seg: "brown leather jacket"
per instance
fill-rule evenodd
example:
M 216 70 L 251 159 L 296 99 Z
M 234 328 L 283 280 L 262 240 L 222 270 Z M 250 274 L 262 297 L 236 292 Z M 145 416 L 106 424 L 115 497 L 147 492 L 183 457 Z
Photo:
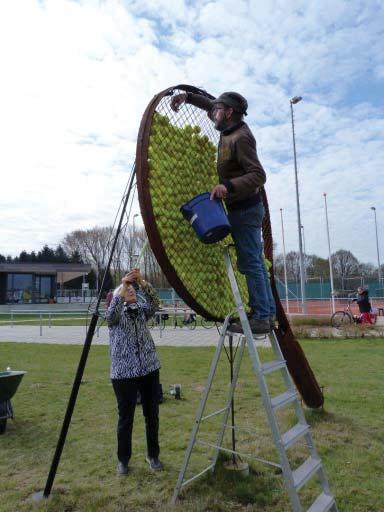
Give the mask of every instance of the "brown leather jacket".
M 266 181 L 266 174 L 258 158 L 256 148 L 256 141 L 251 131 L 246 123 L 242 121 L 241 122 L 221 132 L 218 150 L 217 169 L 220 183 L 222 183 L 228 188 L 228 195 L 226 200 L 227 208 L 232 209 L 245 208 L 253 205 L 260 201 L 260 190 Z M 208 98 L 198 94 L 188 93 L 187 98 L 187 102 L 207 111 L 209 118 L 214 103 Z

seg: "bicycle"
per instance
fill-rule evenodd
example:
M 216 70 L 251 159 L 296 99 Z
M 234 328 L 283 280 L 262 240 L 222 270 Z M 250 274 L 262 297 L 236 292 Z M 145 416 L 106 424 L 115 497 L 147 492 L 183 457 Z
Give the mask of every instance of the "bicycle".
M 203 317 L 201 317 L 201 322 L 200 322 L 202 327 L 206 329 L 209 329 L 215 326 L 216 324 L 216 322 L 209 320 L 208 320 Z
M 156 313 L 147 323 L 149 329 L 158 328 L 162 331 L 165 327 L 166 320 L 168 320 L 170 316 L 166 313 Z
M 194 330 L 196 328 L 197 324 L 196 318 L 196 314 L 192 313 L 186 318 L 181 319 L 181 324 L 175 314 L 174 319 L 173 325 L 174 323 L 174 328 L 180 327 L 181 328 L 186 327 L 190 329 L 190 330 Z
M 353 323 L 357 324 L 361 323 L 361 315 L 353 315 L 351 311 L 351 300 L 349 300 L 347 306 L 344 310 L 340 311 L 336 311 L 331 317 L 331 325 L 335 328 L 339 328 L 344 325 L 349 325 Z M 377 317 L 375 314 L 370 314 L 371 323 L 374 324 L 376 323 Z

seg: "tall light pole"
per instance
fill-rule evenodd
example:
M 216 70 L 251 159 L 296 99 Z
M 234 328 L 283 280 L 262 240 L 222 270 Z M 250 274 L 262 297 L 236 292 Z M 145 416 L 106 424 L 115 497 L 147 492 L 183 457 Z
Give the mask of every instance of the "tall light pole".
M 283 247 L 283 255 L 284 271 L 285 291 L 286 308 L 286 312 L 289 313 L 288 289 L 287 273 L 286 260 L 285 242 L 284 229 L 282 208 L 280 208 L 281 218 L 282 235 Z
M 306 252 L 305 239 L 305 232 L 304 227 L 305 226 L 301 225 L 302 234 L 303 244 L 303 255 L 306 256 Z
M 304 227 L 305 226 L 301 225 L 302 234 L 303 246 L 303 252 L 304 270 L 304 278 L 306 284 L 308 277 L 307 279 L 306 261 L 306 253 L 305 234 Z
M 378 233 L 377 226 L 376 209 L 375 207 L 371 207 L 371 210 L 373 210 L 374 214 L 375 225 L 376 239 L 377 254 L 378 268 L 378 273 L 379 287 L 381 284 L 381 277 L 380 258 L 379 252 Z
M 327 205 L 327 194 L 325 193 L 322 195 L 324 196 L 325 210 L 326 219 L 327 239 L 328 241 L 329 259 L 330 283 L 331 287 L 331 295 L 332 313 L 336 312 L 335 311 L 334 285 L 333 280 L 332 258 L 331 255 L 330 237 L 329 230 L 328 216 Z
M 301 296 L 302 308 L 302 313 L 306 314 L 307 310 L 305 292 L 304 264 L 302 243 L 301 228 L 300 204 L 299 199 L 298 177 L 297 170 L 296 144 L 295 141 L 294 118 L 293 111 L 293 105 L 296 104 L 302 100 L 302 97 L 296 96 L 290 99 L 290 100 L 292 127 L 293 145 L 294 159 L 295 179 L 296 191 L 297 213 L 298 232 L 299 240 L 300 271 Z

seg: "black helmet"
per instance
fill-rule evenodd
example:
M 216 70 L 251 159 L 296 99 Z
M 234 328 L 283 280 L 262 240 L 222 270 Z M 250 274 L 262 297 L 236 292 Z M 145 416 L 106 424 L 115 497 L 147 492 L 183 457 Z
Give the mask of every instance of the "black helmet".
M 247 115 L 248 102 L 243 96 L 236 92 L 224 92 L 217 98 L 212 102 L 215 104 L 222 103 L 232 108 L 236 111 L 242 114 Z

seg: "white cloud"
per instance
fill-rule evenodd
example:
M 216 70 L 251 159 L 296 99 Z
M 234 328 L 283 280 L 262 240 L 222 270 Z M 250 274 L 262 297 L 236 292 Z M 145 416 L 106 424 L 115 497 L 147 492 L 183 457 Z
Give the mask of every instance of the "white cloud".
M 329 193 L 329 213 L 333 248 L 349 248 L 362 260 L 376 261 L 370 206 L 376 205 L 380 227 L 380 207 L 383 187 L 381 167 L 384 156 L 382 111 L 369 95 L 369 78 L 384 79 L 382 48 L 383 7 L 379 2 L 341 1 L 287 1 L 238 2 L 234 14 L 232 0 L 183 2 L 183 0 L 99 1 L 37 0 L 12 1 L 0 6 L 0 69 L 2 76 L 0 96 L 0 135 L 2 143 L 0 158 L 4 188 L 10 193 L 1 199 L 4 229 L 0 235 L 0 254 L 16 254 L 22 250 L 38 250 L 44 242 L 54 246 L 70 230 L 113 222 L 134 159 L 137 134 L 142 114 L 154 94 L 169 86 L 185 83 L 201 86 L 215 95 L 225 90 L 238 90 L 249 99 L 249 123 L 256 133 L 260 157 L 269 174 L 268 191 L 276 240 L 280 242 L 279 207 L 283 208 L 287 226 L 287 249 L 297 248 L 296 215 L 289 98 L 300 93 L 304 100 L 295 107 L 295 114 L 302 216 L 306 231 L 306 251 L 326 255 L 325 228 L 323 224 L 323 191 Z M 351 91 L 361 87 L 368 91 L 363 101 L 356 101 Z M 384 229 L 379 234 L 384 243 Z

